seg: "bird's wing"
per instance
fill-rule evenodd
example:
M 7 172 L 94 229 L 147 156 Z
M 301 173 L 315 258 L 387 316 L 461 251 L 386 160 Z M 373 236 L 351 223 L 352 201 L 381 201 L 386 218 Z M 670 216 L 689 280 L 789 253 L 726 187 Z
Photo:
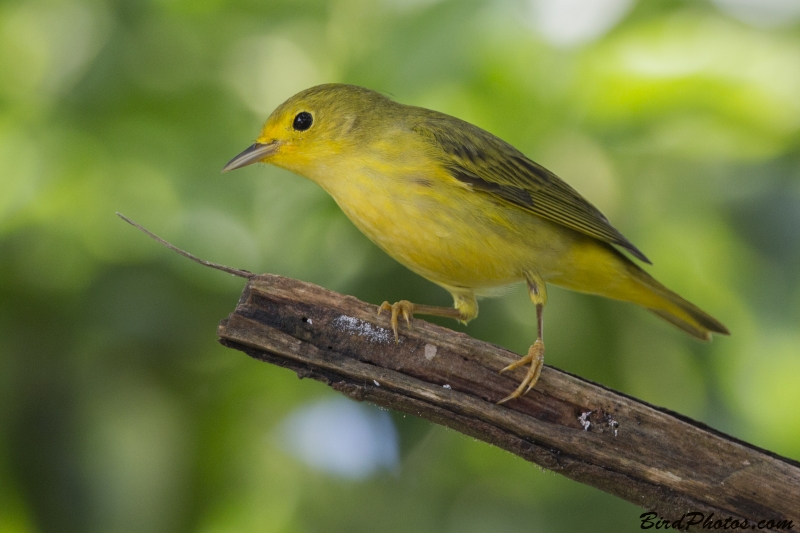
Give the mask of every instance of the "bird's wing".
M 570 186 L 551 172 L 531 160 L 512 146 L 491 134 L 473 125 L 455 118 L 438 113 L 413 127 L 414 131 L 421 135 L 440 149 L 433 152 L 441 154 L 441 162 L 454 179 L 472 186 L 474 190 L 495 196 L 544 218 L 608 243 L 620 246 L 642 261 L 650 263 L 648 258 L 609 223 L 608 219 L 595 207 Z

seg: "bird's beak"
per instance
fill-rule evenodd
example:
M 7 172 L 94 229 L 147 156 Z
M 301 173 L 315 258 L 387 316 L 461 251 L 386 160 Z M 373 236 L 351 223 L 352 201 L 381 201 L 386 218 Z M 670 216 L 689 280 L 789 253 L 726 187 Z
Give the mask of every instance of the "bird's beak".
M 232 159 L 223 167 L 222 172 L 226 172 L 244 167 L 262 160 L 272 155 L 277 152 L 279 145 L 277 140 L 267 144 L 255 143 L 243 151 Z

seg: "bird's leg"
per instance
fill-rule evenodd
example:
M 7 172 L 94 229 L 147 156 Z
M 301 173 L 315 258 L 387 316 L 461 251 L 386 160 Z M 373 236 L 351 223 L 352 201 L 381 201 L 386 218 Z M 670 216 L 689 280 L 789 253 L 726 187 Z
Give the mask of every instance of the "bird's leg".
M 502 369 L 500 373 L 518 368 L 531 363 L 526 376 L 515 391 L 496 403 L 501 404 L 524 395 L 534 387 L 540 376 L 543 365 L 544 355 L 543 332 L 543 311 L 547 298 L 544 282 L 537 276 L 527 274 L 526 278 L 530 298 L 536 307 L 537 321 L 537 338 L 534 344 L 530 347 L 526 356 Z
M 417 314 L 421 314 L 453 318 L 465 324 L 477 316 L 478 308 L 475 296 L 471 293 L 459 293 L 453 294 L 454 300 L 454 308 L 411 303 L 405 299 L 392 304 L 386 301 L 379 306 L 378 315 L 385 311 L 391 311 L 391 324 L 396 341 L 399 341 L 398 328 L 399 317 L 404 318 L 409 329 L 411 329 L 410 318 Z

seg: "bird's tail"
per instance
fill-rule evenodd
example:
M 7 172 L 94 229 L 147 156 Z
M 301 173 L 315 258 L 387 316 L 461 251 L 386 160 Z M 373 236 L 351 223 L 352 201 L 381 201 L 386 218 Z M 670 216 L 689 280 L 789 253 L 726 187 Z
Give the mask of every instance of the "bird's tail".
M 717 320 L 663 285 L 621 253 L 609 245 L 597 246 L 595 242 L 593 246 L 580 247 L 572 251 L 574 264 L 592 266 L 578 275 L 552 280 L 557 284 L 576 290 L 634 303 L 642 306 L 696 338 L 706 341 L 711 339 L 712 333 L 729 335 L 728 329 Z
M 724 325 L 714 318 L 660 283 L 637 266 L 639 281 L 651 290 L 655 298 L 651 305 L 645 306 L 654 314 L 678 327 L 690 335 L 701 340 L 707 341 L 711 339 L 711 333 L 729 335 L 729 331 Z

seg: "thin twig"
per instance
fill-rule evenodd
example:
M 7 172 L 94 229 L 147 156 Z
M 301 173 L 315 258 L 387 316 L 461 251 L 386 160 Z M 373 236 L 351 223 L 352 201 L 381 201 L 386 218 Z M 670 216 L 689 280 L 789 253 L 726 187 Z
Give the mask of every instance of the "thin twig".
M 151 232 L 139 224 L 133 221 L 117 211 L 117 216 L 164 246 L 189 259 L 204 266 L 219 270 L 243 278 L 250 279 L 256 275 L 246 270 L 230 267 L 201 259 L 175 246 Z

